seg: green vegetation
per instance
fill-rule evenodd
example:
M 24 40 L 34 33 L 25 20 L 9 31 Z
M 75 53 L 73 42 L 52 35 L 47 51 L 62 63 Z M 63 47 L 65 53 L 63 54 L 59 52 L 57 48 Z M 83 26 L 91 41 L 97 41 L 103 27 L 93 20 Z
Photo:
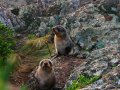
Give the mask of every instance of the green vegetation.
M 13 35 L 13 31 L 2 24 L 0 22 L 0 90 L 8 90 L 7 85 L 9 78 L 10 74 L 12 71 L 14 67 L 14 60 L 13 57 L 12 59 L 10 55 L 13 51 L 13 49 L 12 49 L 15 43 L 14 42 Z
M 22 85 L 20 90 L 28 90 L 27 86 L 23 85 L 23 87 Z
M 84 87 L 94 82 L 99 79 L 99 76 L 92 76 L 84 75 L 80 75 L 77 80 L 75 80 L 73 81 L 71 86 L 70 86 L 65 90 L 79 90 L 79 89 Z
M 14 69 L 16 59 L 15 56 L 14 57 L 12 53 L 8 58 L 6 64 L 5 62 L 5 66 L 1 67 L 0 68 L 0 90 L 10 90 L 8 88 L 8 84 L 9 78 L 11 74 L 11 73 Z
M 19 58 L 20 57 L 16 54 L 14 52 L 13 48 L 15 44 L 14 35 L 13 30 L 12 30 L 5 26 L 1 23 L 0 24 L 0 90 L 9 90 L 9 86 L 8 84 L 9 78 L 11 74 L 15 68 L 16 64 L 16 62 Z M 22 90 L 26 90 L 24 86 L 23 88 L 20 89 Z
M 6 61 L 7 61 L 7 57 L 12 53 L 13 49 L 11 48 L 13 48 L 15 43 L 13 37 L 13 31 L 2 24 L 0 22 L 0 67 L 5 65 Z
M 27 38 L 28 36 L 28 39 L 32 39 L 35 38 L 35 34 L 28 34 Z

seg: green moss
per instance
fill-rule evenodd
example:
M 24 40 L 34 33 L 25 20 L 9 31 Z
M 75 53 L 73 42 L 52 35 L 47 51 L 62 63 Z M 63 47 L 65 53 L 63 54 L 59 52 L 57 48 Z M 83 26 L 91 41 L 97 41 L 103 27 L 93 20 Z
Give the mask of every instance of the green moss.
M 75 80 L 73 81 L 71 86 L 70 86 L 65 90 L 77 90 L 86 86 L 94 82 L 99 79 L 99 76 L 92 76 L 84 75 L 80 75 L 77 80 Z

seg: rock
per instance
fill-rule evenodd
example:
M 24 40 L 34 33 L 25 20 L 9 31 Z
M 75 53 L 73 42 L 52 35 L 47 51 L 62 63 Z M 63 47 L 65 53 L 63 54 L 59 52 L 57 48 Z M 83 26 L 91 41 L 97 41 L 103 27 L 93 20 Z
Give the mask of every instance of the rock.
M 11 10 L 11 14 L 12 13 L 17 16 L 19 15 L 19 12 L 20 8 L 15 8 Z
M 22 34 L 16 34 L 16 36 L 14 37 L 21 39 L 19 38 L 23 38 Z
M 112 16 L 104 15 L 106 21 L 110 21 L 114 18 Z
M 115 65 L 119 63 L 119 62 L 118 58 L 113 58 L 110 62 L 112 66 L 117 66 Z
M 0 7 L 0 22 L 7 26 L 8 26 L 8 27 L 13 29 L 13 27 L 12 23 L 10 19 L 8 19 L 8 15 L 7 17 L 5 9 L 6 8 Z
M 89 89 L 92 90 L 92 89 L 100 89 L 101 90 L 101 89 L 118 89 L 119 88 L 119 85 L 115 83 L 118 83 L 118 80 L 120 80 L 118 78 L 119 77 L 119 67 L 120 65 L 119 65 L 120 57 L 119 57 L 119 54 L 115 54 L 115 52 L 117 52 L 118 51 L 118 46 L 117 45 L 116 46 L 115 45 L 110 47 L 107 47 L 102 49 L 95 50 L 90 53 L 89 53 L 89 55 L 88 55 L 87 60 L 86 60 L 87 62 L 85 64 L 81 65 L 79 67 L 75 68 L 75 70 L 72 72 L 72 74 L 70 75 L 69 80 L 67 82 L 65 88 L 70 86 L 71 84 L 70 82 L 71 82 L 77 79 L 79 75 L 83 75 L 83 74 L 86 74 L 90 76 L 100 76 L 100 77 L 103 77 L 100 80 L 97 81 L 92 84 L 82 89 L 82 90 L 89 90 Z M 109 79 L 113 80 L 112 82 L 111 81 L 109 82 Z M 113 67 L 115 67 L 114 69 Z M 106 76 L 107 74 L 108 76 Z M 105 78 L 104 76 L 106 76 Z M 108 76 L 110 76 L 110 78 Z M 112 77 L 113 79 L 111 79 Z M 116 58 L 113 58 L 116 57 Z M 100 83 L 101 80 L 101 83 Z M 73 78 L 73 77 L 75 77 Z M 117 76 L 118 75 L 118 76 Z M 106 80 L 106 81 L 105 81 Z M 116 84 L 116 85 L 115 84 Z
M 98 41 L 96 44 L 96 48 L 95 46 L 96 49 L 100 49 L 105 47 L 105 43 L 102 41 Z
M 94 85 L 93 84 L 93 88 L 90 87 L 92 86 L 88 86 L 85 88 L 80 89 L 82 90 L 91 90 L 98 89 L 99 90 L 104 87 L 103 86 L 102 84 L 105 82 L 101 79 L 97 81 L 96 81 Z
M 10 8 L 6 9 L 8 8 L 0 7 L 0 20 L 3 24 L 16 31 L 17 31 L 24 28 L 25 24 L 24 25 L 24 21 L 23 21 L 17 16 L 12 13 Z
M 119 4 L 120 3 L 119 0 L 113 0 L 115 1 L 111 0 L 101 0 L 102 2 L 100 3 L 103 3 L 107 5 L 114 5 L 112 6 Z
M 100 76 L 99 80 L 98 80 L 80 90 L 98 89 L 102 90 L 106 89 L 110 90 L 111 89 L 118 89 L 120 84 L 119 73 L 120 51 L 120 20 L 119 22 L 120 16 L 120 0 L 65 0 L 67 1 L 61 0 L 41 0 L 35 1 L 27 0 L 27 5 L 20 7 L 20 11 L 18 16 L 16 16 L 11 13 L 11 9 L 0 8 L 0 21 L 6 25 L 7 26 L 16 30 L 17 32 L 17 29 L 22 30 L 26 30 L 27 33 L 31 33 L 36 35 L 36 37 L 39 37 L 44 36 L 48 33 L 51 32 L 51 28 L 59 24 L 64 26 L 67 30 L 68 34 L 70 34 L 72 39 L 75 44 L 75 46 L 71 52 L 71 55 L 75 55 L 77 57 L 81 58 L 85 58 L 84 64 L 83 64 L 76 68 L 74 70 L 71 74 L 66 84 L 66 87 L 72 84 L 72 82 L 78 78 L 80 74 L 86 74 L 90 76 Z M 22 37 L 21 33 L 16 35 L 17 39 Z M 21 28 L 25 25 L 25 29 Z M 52 36 L 54 36 L 53 33 Z M 53 39 L 53 37 L 50 38 Z
M 119 86 L 120 84 L 120 78 L 117 83 L 118 83 Z
M 21 7 L 19 13 L 20 18 L 24 21 L 25 21 L 25 25 L 28 27 L 33 21 L 37 16 L 37 12 L 38 12 L 37 6 L 33 5 L 29 5 L 27 6 Z
M 120 87 L 119 83 L 119 79 L 118 79 L 120 74 L 119 69 L 120 69 L 120 65 L 119 65 L 116 67 L 107 74 L 106 73 L 103 77 L 92 84 L 90 84 L 90 85 L 86 87 L 81 89 L 82 90 L 92 90 L 96 89 L 103 90 L 109 90 L 113 89 L 118 90 Z
M 26 5 L 26 1 L 28 0 L 18 0 L 14 1 L 14 0 L 9 1 L 7 0 L 0 0 L 0 4 L 7 7 L 7 8 L 16 7 L 20 7 L 24 5 Z

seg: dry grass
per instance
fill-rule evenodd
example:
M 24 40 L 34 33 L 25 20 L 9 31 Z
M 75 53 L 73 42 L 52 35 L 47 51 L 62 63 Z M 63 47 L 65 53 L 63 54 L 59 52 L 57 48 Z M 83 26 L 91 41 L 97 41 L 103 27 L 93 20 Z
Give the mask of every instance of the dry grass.
M 30 39 L 25 41 L 24 45 L 21 49 L 20 47 L 20 53 L 25 54 L 23 55 L 27 56 L 25 55 L 30 56 L 28 55 L 36 57 L 40 59 L 47 58 L 51 57 L 51 54 L 55 53 L 54 52 L 54 45 L 49 43 L 48 44 L 48 40 L 50 36 L 51 35 L 47 35 L 43 37 Z

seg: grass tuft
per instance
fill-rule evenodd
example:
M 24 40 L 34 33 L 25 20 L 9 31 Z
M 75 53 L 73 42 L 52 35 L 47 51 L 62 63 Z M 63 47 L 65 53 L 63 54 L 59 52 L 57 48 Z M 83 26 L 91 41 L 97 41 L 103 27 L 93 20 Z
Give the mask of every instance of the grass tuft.
M 21 50 L 24 54 L 24 51 L 26 53 L 30 53 L 36 50 L 42 50 L 40 49 L 44 48 L 44 45 L 45 47 L 48 43 L 48 41 L 49 35 L 47 35 L 43 37 L 30 39 L 26 41 L 24 45 L 21 49 Z
M 51 56 L 53 53 L 54 49 L 54 45 L 53 44 L 49 44 L 48 40 L 49 40 L 50 35 L 47 35 L 43 37 L 30 39 L 25 42 L 24 46 L 20 48 L 20 52 L 26 56 L 30 56 L 28 55 L 36 57 L 40 59 L 42 59 L 46 58 L 51 57 Z
M 30 39 L 32 40 L 27 40 L 26 43 L 27 46 L 31 46 L 35 48 L 39 48 L 43 47 L 47 42 L 48 44 L 48 41 L 49 35 L 47 35 L 45 36 L 40 38 Z
M 84 75 L 80 75 L 77 80 L 75 80 L 73 81 L 71 86 L 68 86 L 66 90 L 78 90 L 94 82 L 99 79 L 99 76 L 92 76 Z

